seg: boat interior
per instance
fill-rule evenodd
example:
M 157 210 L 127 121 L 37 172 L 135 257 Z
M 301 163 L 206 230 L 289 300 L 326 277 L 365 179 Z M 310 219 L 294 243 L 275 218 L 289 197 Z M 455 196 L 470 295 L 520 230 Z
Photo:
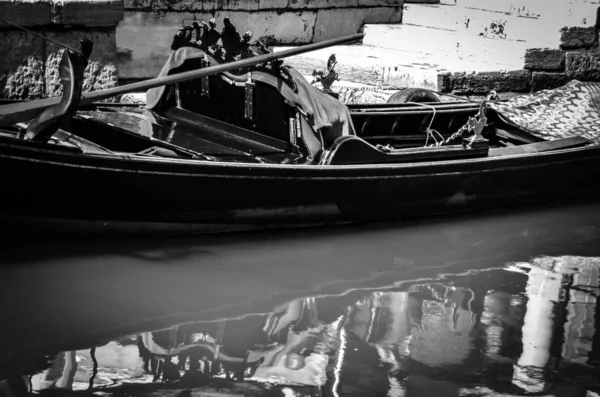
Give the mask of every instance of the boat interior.
M 0 139 L 11 144 L 38 145 L 83 154 L 137 158 L 193 159 L 218 162 L 324 165 L 408 163 L 490 157 L 539 152 L 584 146 L 593 142 L 580 137 L 547 141 L 508 124 L 483 102 L 449 99 L 431 92 L 424 98 L 400 101 L 392 100 L 385 104 L 342 104 L 333 93 L 318 89 L 294 69 L 276 60 L 228 72 L 219 73 L 149 90 L 147 106 L 104 102 L 78 106 L 76 113 L 60 119 L 60 128 L 55 128 L 47 140 L 25 139 L 31 123 L 23 122 L 0 127 Z M 168 76 L 231 62 L 225 51 L 217 47 L 205 48 L 184 45 L 174 51 L 188 52 L 181 57 L 185 60 L 162 69 Z

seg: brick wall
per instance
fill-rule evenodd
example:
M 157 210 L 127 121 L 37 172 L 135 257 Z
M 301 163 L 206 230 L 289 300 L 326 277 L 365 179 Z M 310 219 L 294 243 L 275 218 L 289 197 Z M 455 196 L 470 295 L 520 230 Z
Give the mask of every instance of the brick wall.
M 25 0 L 0 0 L 0 16 L 7 21 L 17 24 L 60 43 L 79 49 L 81 39 L 88 38 L 94 42 L 94 48 L 85 75 L 84 91 L 112 88 L 118 84 L 116 67 L 117 51 L 115 28 L 123 16 L 123 0 L 65 0 L 61 2 Z M 0 98 L 19 99 L 36 99 L 60 95 L 62 91 L 58 69 L 62 52 L 62 48 L 41 38 L 28 34 L 9 25 L 0 22 L 0 51 L 4 57 L 0 65 Z
M 584 81 L 600 81 L 600 54 L 598 50 L 598 30 L 597 26 L 583 28 L 579 27 L 564 28 L 561 33 L 561 43 L 558 49 L 543 48 L 529 49 L 525 55 L 525 69 L 532 71 L 532 81 L 531 88 L 533 92 L 545 89 L 551 89 L 560 86 L 573 79 Z

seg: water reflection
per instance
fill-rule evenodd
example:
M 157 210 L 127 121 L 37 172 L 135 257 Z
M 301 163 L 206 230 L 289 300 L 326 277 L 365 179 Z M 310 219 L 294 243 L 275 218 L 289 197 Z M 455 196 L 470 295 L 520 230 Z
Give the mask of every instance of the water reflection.
M 0 375 L 8 395 L 29 386 L 35 391 L 67 390 L 74 395 L 91 388 L 113 395 L 184 395 L 185 391 L 234 395 L 395 396 L 487 396 L 528 395 L 585 396 L 600 391 L 600 339 L 596 331 L 600 312 L 595 300 L 600 292 L 600 205 L 457 222 L 450 221 L 415 227 L 343 232 L 327 236 L 302 233 L 258 245 L 259 238 L 225 243 L 218 239 L 182 243 L 164 242 L 163 249 L 134 242 L 105 246 L 101 252 L 88 248 L 62 256 L 46 246 L 37 253 L 46 259 L 37 263 L 22 252 L 10 259 L 21 266 L 2 269 L 1 288 L 21 304 L 1 303 L 5 318 L 13 318 L 2 328 Z

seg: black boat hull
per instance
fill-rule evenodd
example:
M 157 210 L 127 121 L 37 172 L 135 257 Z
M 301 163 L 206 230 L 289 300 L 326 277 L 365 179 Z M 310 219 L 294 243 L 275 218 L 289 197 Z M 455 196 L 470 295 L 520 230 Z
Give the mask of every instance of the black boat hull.
M 597 191 L 600 174 L 600 145 L 540 153 L 425 163 L 343 166 L 285 165 L 229 163 L 187 160 L 128 158 L 86 155 L 65 151 L 1 143 L 0 166 L 4 171 L 0 207 L 5 228 L 74 233 L 86 232 L 93 233 L 198 233 L 356 222 L 400 220 L 439 214 L 495 208 L 529 203 L 553 201 Z

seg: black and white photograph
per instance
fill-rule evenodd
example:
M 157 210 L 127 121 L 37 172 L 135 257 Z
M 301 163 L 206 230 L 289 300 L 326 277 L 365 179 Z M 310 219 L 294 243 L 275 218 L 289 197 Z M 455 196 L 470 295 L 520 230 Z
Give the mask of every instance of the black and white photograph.
M 0 397 L 600 397 L 600 165 L 600 0 L 0 0 Z

